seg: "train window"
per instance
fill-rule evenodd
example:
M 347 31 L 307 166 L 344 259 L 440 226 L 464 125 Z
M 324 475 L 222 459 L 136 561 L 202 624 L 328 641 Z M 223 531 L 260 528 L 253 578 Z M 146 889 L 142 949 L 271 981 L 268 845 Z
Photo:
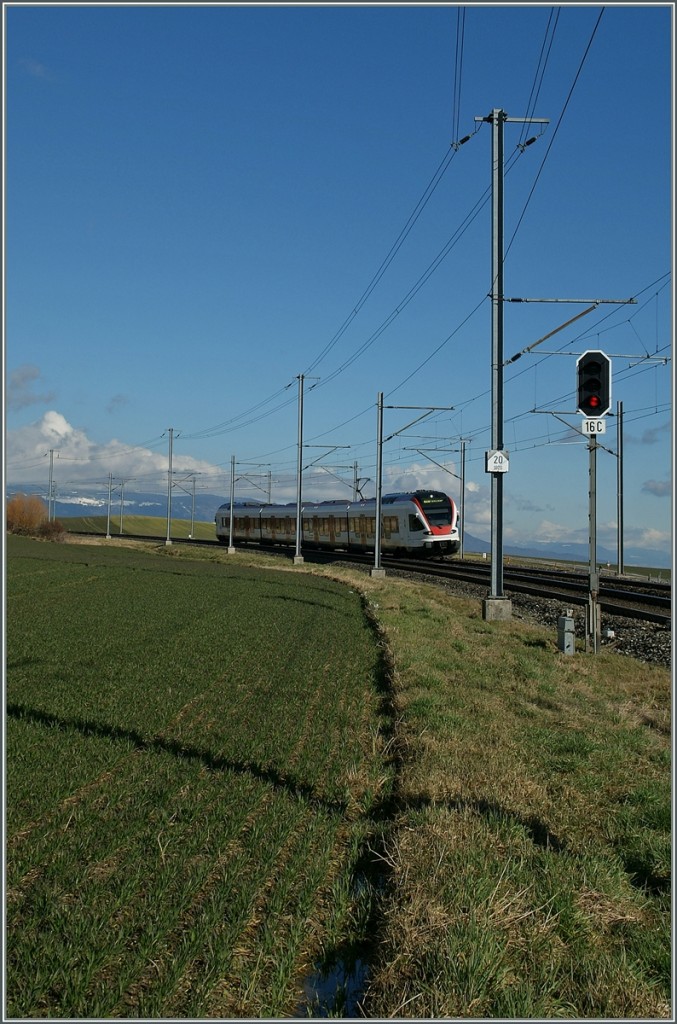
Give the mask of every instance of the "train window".
M 425 529 L 424 524 L 418 519 L 416 515 L 410 513 L 409 518 L 409 527 L 410 531 L 414 532 L 421 531 Z
M 451 516 L 449 508 L 447 508 L 437 511 L 426 510 L 427 517 L 430 523 L 436 525 L 450 525 L 451 521 Z
M 438 526 L 451 524 L 451 509 L 449 500 L 442 500 L 426 501 L 424 498 L 423 504 L 425 515 L 430 523 Z

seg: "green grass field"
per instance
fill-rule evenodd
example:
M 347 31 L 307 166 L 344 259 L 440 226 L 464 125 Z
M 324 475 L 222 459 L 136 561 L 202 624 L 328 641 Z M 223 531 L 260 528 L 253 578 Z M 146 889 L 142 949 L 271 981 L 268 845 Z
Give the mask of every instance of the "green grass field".
M 145 537 L 167 537 L 167 519 L 162 517 L 125 514 L 122 519 L 122 535 L 120 529 L 120 515 L 110 516 L 110 529 L 111 537 L 129 535 Z M 107 516 L 92 516 L 65 517 L 59 521 L 66 531 L 72 533 L 86 533 L 105 536 L 109 524 Z M 192 525 L 192 533 L 195 538 L 201 540 L 215 540 L 215 522 L 195 521 Z M 170 539 L 186 539 L 191 535 L 191 521 L 172 518 L 170 526 Z
M 280 573 L 174 559 L 116 547 L 41 543 L 8 537 L 7 813 L 7 987 L 9 1016 L 275 1016 L 293 1013 L 313 962 L 344 940 L 351 929 L 351 875 L 369 831 L 369 808 L 387 779 L 380 754 L 379 653 L 356 592 L 324 579 L 300 581 Z
M 564 656 L 547 630 L 519 621 L 485 623 L 479 602 L 454 598 L 440 589 L 338 568 L 299 567 L 261 555 L 118 541 L 52 544 L 9 536 L 7 592 L 7 1008 L 9 1016 L 275 1017 L 308 1013 L 427 1018 L 670 1018 L 671 976 L 670 673 L 611 653 Z M 342 1003 L 339 990 L 319 1009 L 301 1005 L 309 975 L 358 956 L 369 966 L 359 1002 Z

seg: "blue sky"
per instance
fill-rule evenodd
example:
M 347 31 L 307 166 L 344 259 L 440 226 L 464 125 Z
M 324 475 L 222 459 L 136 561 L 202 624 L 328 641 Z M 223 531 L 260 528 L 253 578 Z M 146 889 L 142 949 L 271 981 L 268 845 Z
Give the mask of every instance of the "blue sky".
M 237 457 L 240 493 L 255 494 L 271 475 L 273 500 L 295 500 L 298 376 L 304 374 L 304 466 L 304 498 L 350 497 L 354 462 L 372 495 L 376 456 L 376 399 L 382 390 L 386 405 L 448 407 L 383 445 L 385 490 L 440 486 L 459 498 L 460 438 L 466 438 L 465 524 L 473 535 L 490 536 L 490 477 L 484 472 L 491 425 L 491 127 L 474 120 L 500 107 L 511 117 L 548 118 L 548 126 L 505 126 L 505 296 L 523 298 L 638 299 L 633 305 L 603 305 L 505 368 L 505 448 L 511 453 L 504 508 L 505 543 L 558 539 L 588 541 L 588 457 L 574 398 L 576 355 L 596 347 L 613 356 L 613 411 L 623 402 L 625 544 L 671 551 L 672 442 L 672 366 L 641 356 L 671 357 L 672 270 L 672 5 L 454 6 L 4 5 L 5 15 L 6 478 L 8 483 L 47 485 L 50 448 L 57 490 L 101 494 L 110 474 L 140 490 L 166 490 L 169 427 L 174 431 L 174 469 L 196 475 L 198 489 L 228 496 L 231 454 Z M 585 309 L 579 303 L 505 304 L 506 360 Z M 598 462 L 598 542 L 616 545 L 616 417 L 611 415 Z M 386 408 L 384 434 L 397 433 L 417 413 Z

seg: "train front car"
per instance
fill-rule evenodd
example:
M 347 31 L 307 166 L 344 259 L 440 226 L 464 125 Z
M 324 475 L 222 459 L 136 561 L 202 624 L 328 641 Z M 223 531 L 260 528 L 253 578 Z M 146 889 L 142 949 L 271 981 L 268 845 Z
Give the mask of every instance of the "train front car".
M 425 555 L 456 555 L 460 548 L 459 520 L 457 506 L 451 497 L 443 492 L 418 490 L 410 494 L 411 501 L 417 509 L 416 518 L 422 522 L 423 530 L 419 531 L 421 551 Z

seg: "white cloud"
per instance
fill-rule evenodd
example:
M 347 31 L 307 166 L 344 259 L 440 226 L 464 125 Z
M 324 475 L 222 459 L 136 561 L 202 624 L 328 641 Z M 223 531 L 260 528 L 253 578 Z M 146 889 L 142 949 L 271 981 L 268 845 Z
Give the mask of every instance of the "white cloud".
M 72 426 L 63 415 L 51 409 L 39 420 L 27 426 L 7 432 L 6 439 L 7 462 L 6 467 L 7 482 L 13 486 L 47 480 L 49 472 L 49 452 L 53 452 L 53 466 L 54 478 L 60 486 L 81 486 L 106 480 L 110 472 L 115 478 L 134 479 L 138 489 L 161 489 L 166 478 L 168 463 L 168 445 L 166 440 L 158 438 L 158 451 L 148 447 L 133 447 L 114 439 L 104 444 L 92 441 L 85 432 Z M 178 452 L 174 445 L 172 466 L 175 473 L 202 474 L 205 480 L 223 487 L 225 471 L 221 468 Z
M 414 463 L 404 469 L 397 467 L 385 467 L 383 474 L 383 486 L 384 492 L 411 491 L 419 489 L 437 490 L 457 494 L 460 483 L 455 474 L 455 463 L 449 462 L 442 468 L 431 463 Z
M 653 528 L 632 527 L 625 530 L 624 544 L 633 548 L 656 549 L 670 551 L 672 546 L 672 535 L 670 531 L 664 531 Z
M 531 540 L 541 543 L 579 543 L 584 542 L 588 539 L 587 528 L 583 529 L 573 529 L 568 525 L 554 522 L 549 520 L 543 519 L 538 524 L 530 533 Z

